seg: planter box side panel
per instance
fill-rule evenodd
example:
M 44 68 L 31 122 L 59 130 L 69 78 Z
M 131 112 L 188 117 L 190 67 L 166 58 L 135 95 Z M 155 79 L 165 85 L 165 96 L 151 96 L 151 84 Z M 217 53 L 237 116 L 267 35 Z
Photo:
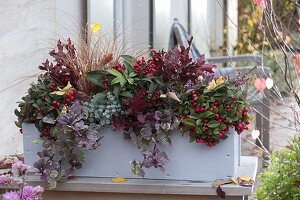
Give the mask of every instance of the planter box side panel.
M 219 178 L 225 178 L 229 176 L 233 176 L 238 166 L 240 157 L 240 149 L 239 136 L 232 130 L 227 140 L 222 141 L 217 145 L 213 147 L 209 147 L 203 144 L 189 143 L 187 136 L 181 136 L 179 132 L 174 132 L 171 137 L 172 143 L 172 147 L 164 146 L 160 147 L 160 151 L 164 151 L 168 154 L 169 160 L 163 173 L 158 169 L 152 168 L 144 170 L 146 174 L 145 178 L 154 179 L 168 179 L 181 180 L 204 181 L 212 181 Z M 130 163 L 133 159 L 142 160 L 141 153 L 131 141 L 124 141 L 122 133 L 117 133 L 107 128 L 104 132 L 104 137 L 100 142 L 102 145 L 95 150 L 83 150 L 86 156 L 86 161 L 81 169 L 77 171 L 76 176 L 95 177 L 110 177 L 121 176 L 131 178 L 140 178 L 132 175 Z M 32 144 L 35 139 L 39 137 L 39 133 L 33 124 L 23 124 L 24 140 L 24 151 L 25 163 L 31 165 L 37 160 L 36 153 L 42 150 L 42 145 Z

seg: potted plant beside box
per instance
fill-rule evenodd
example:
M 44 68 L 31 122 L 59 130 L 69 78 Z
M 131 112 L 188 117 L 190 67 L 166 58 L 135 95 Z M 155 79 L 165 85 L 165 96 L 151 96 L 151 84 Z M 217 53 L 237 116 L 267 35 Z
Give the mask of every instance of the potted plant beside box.
M 18 118 L 16 125 L 20 127 L 24 135 L 24 144 L 25 162 L 34 166 L 40 170 L 41 179 L 46 181 L 48 187 L 52 188 L 56 186 L 57 182 L 62 181 L 71 176 L 113 177 L 119 175 L 131 178 L 140 177 L 156 179 L 211 180 L 228 176 L 233 176 L 238 165 L 240 154 L 239 134 L 246 129 L 249 122 L 247 111 L 248 103 L 245 99 L 245 95 L 240 86 L 245 82 L 245 77 L 239 77 L 232 79 L 220 76 L 216 77 L 212 70 L 214 66 L 206 63 L 203 55 L 194 62 L 189 56 L 189 48 L 179 47 L 169 52 L 159 51 L 151 51 L 148 59 L 134 57 L 127 55 L 117 56 L 110 52 L 99 54 L 92 52 L 97 59 L 84 55 L 77 51 L 69 39 L 65 44 L 58 40 L 57 49 L 50 52 L 53 61 L 46 61 L 39 67 L 44 73 L 39 76 L 37 82 L 33 83 L 27 94 L 19 104 L 19 110 L 14 111 Z

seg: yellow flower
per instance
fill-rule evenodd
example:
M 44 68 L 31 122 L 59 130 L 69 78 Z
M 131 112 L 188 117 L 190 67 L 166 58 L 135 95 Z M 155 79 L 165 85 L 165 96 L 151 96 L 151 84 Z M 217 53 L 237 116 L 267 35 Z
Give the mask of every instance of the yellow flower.
M 224 82 L 222 76 L 218 76 L 220 77 L 216 80 L 216 84 L 219 85 L 220 85 Z
M 99 22 L 96 22 L 90 25 L 90 26 L 93 33 L 99 32 L 101 28 L 101 26 Z
M 60 95 L 64 95 L 68 93 L 73 90 L 73 86 L 71 85 L 69 81 L 68 82 L 67 86 L 62 89 L 58 88 L 60 90 L 52 92 L 51 94 Z
M 213 90 L 215 89 L 217 85 L 215 81 L 216 80 L 212 80 L 208 85 L 207 88 L 212 91 Z

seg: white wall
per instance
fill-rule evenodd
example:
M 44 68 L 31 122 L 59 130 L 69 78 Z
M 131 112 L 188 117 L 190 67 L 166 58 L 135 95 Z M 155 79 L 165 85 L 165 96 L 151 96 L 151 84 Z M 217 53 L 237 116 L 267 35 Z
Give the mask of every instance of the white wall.
M 115 37 L 118 42 L 118 47 L 121 52 L 134 53 L 141 53 L 148 49 L 149 45 L 149 0 L 93 0 L 89 0 L 88 7 L 88 19 L 89 23 L 100 22 L 101 28 L 100 34 L 109 40 L 111 40 Z
M 65 38 L 69 37 L 77 38 L 78 28 L 80 26 L 83 12 L 84 0 L 16 0 L 10 1 L 4 0 L 0 0 L 1 5 L 0 10 L 0 70 L 1 68 L 0 78 L 0 158 L 8 154 L 22 152 L 22 136 L 14 124 L 15 119 L 14 110 L 17 106 L 17 103 L 29 88 L 29 84 L 37 78 L 28 78 L 39 72 L 37 66 L 48 57 L 48 52 L 54 45 L 56 40 L 62 37 Z
M 223 45 L 223 27 L 224 29 L 223 22 L 224 18 L 223 17 L 223 9 L 220 7 L 223 6 L 223 0 L 191 0 L 191 33 L 194 37 L 194 41 L 197 47 L 201 53 L 205 53 L 209 58 L 211 50 L 216 49 Z

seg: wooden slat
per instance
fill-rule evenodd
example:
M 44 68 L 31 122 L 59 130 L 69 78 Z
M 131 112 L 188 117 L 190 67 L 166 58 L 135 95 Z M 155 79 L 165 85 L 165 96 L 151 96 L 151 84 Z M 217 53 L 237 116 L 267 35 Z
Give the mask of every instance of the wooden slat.
M 216 193 L 214 188 L 212 188 L 212 183 L 210 182 L 181 181 L 165 180 L 130 179 L 123 183 L 112 183 L 110 178 L 95 178 L 79 177 L 81 178 L 76 178 L 65 183 L 59 184 L 55 191 L 89 192 L 116 193 L 139 194 L 165 194 L 172 195 L 176 194 L 185 195 L 215 195 Z M 241 164 L 238 168 L 235 177 L 241 176 L 245 176 L 255 178 L 256 174 L 257 164 L 258 160 L 256 157 L 246 156 L 241 156 Z M 244 196 L 251 195 L 253 191 L 253 187 L 243 187 L 231 184 L 222 186 L 222 189 L 226 192 L 227 196 Z M 34 180 L 29 181 L 35 185 L 40 184 L 36 177 L 36 179 Z

